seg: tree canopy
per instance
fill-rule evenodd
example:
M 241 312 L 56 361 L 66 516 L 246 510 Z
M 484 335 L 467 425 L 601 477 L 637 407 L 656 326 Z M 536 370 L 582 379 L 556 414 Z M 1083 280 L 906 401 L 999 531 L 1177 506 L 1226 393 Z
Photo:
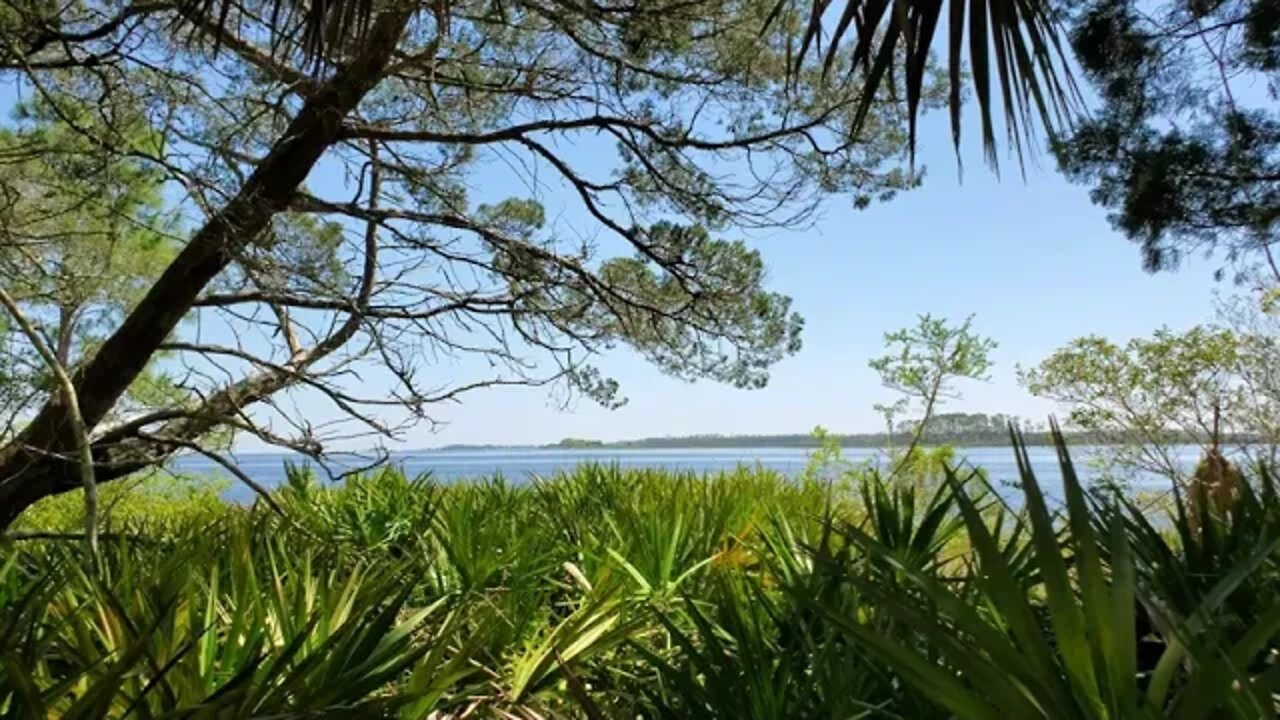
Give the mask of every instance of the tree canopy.
M 887 354 L 872 359 L 867 365 L 880 376 L 882 385 L 902 395 L 897 401 L 889 405 L 876 405 L 875 409 L 884 417 L 890 436 L 897 428 L 894 418 L 908 411 L 919 411 L 920 417 L 907 432 L 911 438 L 908 454 L 920 443 L 936 410 L 947 400 L 960 397 L 953 383 L 961 379 L 985 380 L 992 365 L 989 355 L 997 346 L 996 342 L 972 330 L 973 316 L 966 318 L 962 323 L 954 324 L 944 318 L 924 314 L 919 317 L 915 325 L 884 334 Z
M 594 359 L 612 347 L 629 347 L 672 375 L 758 388 L 774 362 L 799 349 L 801 322 L 787 298 L 767 289 L 764 262 L 736 233 L 802 225 L 825 193 L 841 193 L 861 205 L 914 186 L 919 179 L 906 165 L 905 103 L 884 93 L 865 106 L 861 72 L 824 79 L 817 58 L 795 74 L 788 52 L 804 24 L 792 13 L 760 30 L 772 7 L 762 0 L 702 0 L 611 8 L 538 2 L 400 5 L 377 11 L 360 42 L 325 46 L 323 63 L 313 63 L 305 39 L 272 34 L 269 4 L 236 3 L 220 21 L 183 4 L 91 2 L 63 8 L 31 6 L 4 16 L 0 68 L 38 114 L 13 120 L 7 138 L 51 159 L 12 164 L 12 183 L 47 182 L 43 196 L 24 193 L 5 219 L 11 245 L 103 268 L 101 292 L 80 304 L 96 318 L 61 360 L 73 374 L 99 477 L 105 481 L 157 464 L 179 450 L 217 451 L 206 439 L 238 433 L 321 458 L 337 443 L 375 445 L 433 417 L 432 408 L 480 387 L 532 384 L 616 404 L 624 397 Z M 0 461 L 0 524 L 40 497 L 76 487 L 69 414 L 44 388 L 16 403 Z M 56 336 L 58 297 L 43 292 L 22 297 L 19 308 L 42 332 Z M 6 284 L 35 271 L 36 259 L 6 254 Z M 186 42 L 181 26 L 216 28 L 219 48 Z M 109 264 L 77 230 L 112 239 Z M 133 403 L 148 378 L 163 378 L 167 391 Z M 299 409 L 300 396 L 323 399 L 332 410 L 321 416 Z M 9 329 L 4 340 L 22 356 L 21 337 Z M 569 198 L 567 207 L 547 207 L 546 198 Z M 510 181 L 491 188 L 497 166 Z M 942 99 L 928 84 L 925 103 Z M 64 236 L 46 244 L 46 227 Z
M 1276 353 L 1276 333 L 1249 332 L 1242 321 L 1232 327 L 1198 326 L 1181 333 L 1162 328 L 1148 338 L 1134 338 L 1122 346 L 1097 336 L 1082 337 L 1057 350 L 1036 367 L 1020 370 L 1020 380 L 1031 393 L 1061 402 L 1067 407 L 1069 427 L 1086 432 L 1094 441 L 1110 445 L 1104 459 L 1116 469 L 1152 472 L 1175 479 L 1185 479 L 1191 469 L 1179 460 L 1175 446 L 1190 444 L 1208 451 L 1229 448 L 1251 458 L 1274 461 L 1278 439 L 1274 417 L 1280 400 L 1273 378 Z
M 1272 252 L 1280 210 L 1280 116 L 1276 108 L 1280 63 L 1280 10 L 1270 0 L 1231 0 L 1223 2 L 1138 2 L 1134 0 L 1091 0 L 1072 8 L 1069 22 L 1074 53 L 1101 100 L 1100 108 L 1059 147 L 1063 168 L 1069 176 L 1092 187 L 1093 200 L 1110 210 L 1113 224 L 1141 246 L 1144 266 L 1152 271 L 1174 268 L 1187 253 L 1218 253 L 1241 279 L 1256 278 L 1260 268 L 1270 283 L 1280 282 L 1280 268 Z
M 67 365 L 97 345 L 142 297 L 153 278 L 171 261 L 179 246 L 176 214 L 162 199 L 163 173 L 147 165 L 96 147 L 68 123 L 53 120 L 49 104 L 38 101 L 17 106 L 13 126 L 0 131 L 0 190 L 5 200 L 0 212 L 0 275 L 8 292 L 48 333 L 49 344 L 60 364 Z M 0 425 L 0 437 L 6 436 L 42 391 L 48 391 L 50 370 L 27 341 L 15 341 L 17 329 L 8 324 L 0 357 L 4 386 L 0 391 L 0 409 L 8 420 Z M 126 400 L 129 407 L 159 401 L 172 391 L 161 374 L 145 373 L 131 388 Z M 103 128 L 87 106 L 64 96 L 58 100 L 61 111 L 74 114 L 78 126 Z M 143 143 L 149 128 L 136 117 L 114 119 L 115 126 Z

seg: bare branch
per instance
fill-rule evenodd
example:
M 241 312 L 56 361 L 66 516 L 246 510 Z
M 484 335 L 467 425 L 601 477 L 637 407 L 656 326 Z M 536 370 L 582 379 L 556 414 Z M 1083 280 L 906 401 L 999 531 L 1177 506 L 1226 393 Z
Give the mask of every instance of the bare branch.
M 12 297 L 4 288 L 0 287 L 0 305 L 4 306 L 45 362 L 52 373 L 59 387 L 71 427 L 77 449 L 80 480 L 83 486 L 85 515 L 84 522 L 86 543 L 90 556 L 96 560 L 98 553 L 98 496 L 94 465 L 88 431 L 80 410 L 78 395 L 74 384 L 63 365 Z
M 197 442 L 180 438 L 174 438 L 138 432 L 137 437 L 159 443 L 187 449 L 197 453 L 213 461 L 225 469 L 259 496 L 277 515 L 284 516 L 284 511 L 274 499 L 268 490 L 254 480 L 234 463 L 220 454 L 212 451 Z

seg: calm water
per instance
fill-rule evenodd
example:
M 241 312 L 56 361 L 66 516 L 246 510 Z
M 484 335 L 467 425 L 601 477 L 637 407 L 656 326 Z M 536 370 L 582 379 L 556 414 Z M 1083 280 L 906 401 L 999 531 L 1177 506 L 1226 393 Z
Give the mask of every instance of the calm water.
M 449 481 L 501 474 L 509 480 L 521 482 L 533 476 L 548 476 L 586 462 L 617 464 L 625 468 L 656 468 L 703 473 L 734 469 L 740 466 L 761 467 L 787 474 L 796 474 L 805 468 L 810 450 L 801 448 L 719 448 L 715 449 L 501 450 L 462 450 L 416 451 L 393 454 L 391 462 L 412 475 L 427 473 L 440 480 Z M 1017 471 L 1012 450 L 1007 447 L 973 447 L 958 449 L 957 454 L 971 465 L 985 468 L 994 482 L 1000 484 L 1016 481 Z M 242 454 L 235 457 L 242 470 L 266 487 L 273 487 L 284 481 L 284 462 L 299 457 L 283 454 Z M 1041 482 L 1050 493 L 1061 483 L 1053 448 L 1039 447 L 1029 449 L 1032 464 Z M 176 464 L 181 469 L 227 475 L 219 466 L 201 457 L 182 457 Z M 1090 475 L 1088 459 L 1096 450 L 1086 447 L 1072 449 L 1078 472 L 1087 479 Z M 1166 481 L 1155 476 L 1135 478 L 1133 485 L 1139 489 L 1158 489 L 1168 486 Z M 879 451 L 868 449 L 845 449 L 845 456 L 854 462 L 880 456 Z M 249 489 L 238 484 L 227 493 L 228 500 L 248 500 L 253 496 Z M 1187 446 L 1179 455 L 1189 467 L 1198 459 L 1198 450 Z

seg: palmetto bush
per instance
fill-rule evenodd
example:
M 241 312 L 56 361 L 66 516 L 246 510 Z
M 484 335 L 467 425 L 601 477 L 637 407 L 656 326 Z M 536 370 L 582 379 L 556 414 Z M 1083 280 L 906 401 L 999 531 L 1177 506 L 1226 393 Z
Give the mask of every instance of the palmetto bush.
M 178 533 L 150 547 L 108 542 L 96 568 L 86 568 L 83 559 L 63 545 L 11 557 L 10 572 L 26 575 L 26 589 L 5 607 L 2 622 L 5 673 L 0 679 L 0 705 L 8 716 L 82 718 L 183 716 L 250 717 L 284 713 L 328 712 L 340 708 L 363 713 L 381 713 L 403 701 L 388 689 L 430 649 L 416 637 L 431 616 L 449 611 L 442 605 L 409 609 L 388 568 L 373 568 L 320 549 L 312 550 L 284 533 L 266 532 L 256 523 L 201 527 L 198 533 Z
M 1058 522 L 1031 468 L 1024 446 L 1015 438 L 1025 502 L 1026 551 L 1017 563 L 977 503 L 954 474 L 949 479 L 972 547 L 963 591 L 897 560 L 885 544 L 853 529 L 852 538 L 869 557 L 885 559 L 908 581 L 911 590 L 891 596 L 881 594 L 884 584 L 869 576 L 856 581 L 879 601 L 878 607 L 925 638 L 925 648 L 913 648 L 867 624 L 837 612 L 826 613 L 852 639 L 961 719 L 1001 717 L 1096 720 L 1107 718 L 1272 718 L 1280 673 L 1270 661 L 1280 625 L 1280 607 L 1274 601 L 1276 586 L 1244 585 L 1251 577 L 1270 575 L 1279 538 L 1264 530 L 1247 552 L 1219 558 L 1225 563 L 1214 565 L 1192 550 L 1179 557 L 1169 550 L 1174 541 L 1157 531 L 1135 506 L 1116 498 L 1088 498 L 1074 471 L 1067 449 L 1057 438 L 1066 509 Z M 1202 591 L 1188 607 L 1169 596 L 1168 575 L 1207 572 Z M 1254 607 L 1264 601 L 1268 609 L 1251 619 L 1231 615 L 1227 603 L 1241 593 L 1263 593 L 1241 604 Z M 1273 499 L 1249 509 L 1249 513 L 1280 513 Z M 1139 655 L 1140 642 L 1154 645 L 1157 651 L 1148 663 Z M 1217 519 L 1226 534 L 1244 517 Z M 1137 632 L 1140 615 L 1152 618 L 1144 637 Z
M 975 471 L 948 471 L 941 487 L 894 480 L 861 469 L 837 483 L 804 483 L 752 469 L 710 476 L 596 466 L 523 484 L 492 480 L 447 485 L 386 470 L 339 486 L 323 485 L 298 468 L 275 496 L 284 518 L 264 507 L 192 516 L 143 536 L 123 534 L 105 542 L 98 562 L 87 563 L 76 543 L 46 541 L 0 544 L 0 717 L 139 718 L 179 717 L 618 718 L 1257 718 L 1274 716 L 1273 695 L 1280 677 L 1272 652 L 1280 622 L 1276 601 L 1280 506 L 1265 474 L 1257 477 L 1227 512 L 1205 517 L 1194 537 L 1187 534 L 1179 501 L 1168 519 L 1150 518 L 1123 498 L 1089 494 L 1077 481 L 1065 448 L 1060 449 L 1064 488 L 1046 497 L 1021 448 L 1023 499 L 1002 500 Z

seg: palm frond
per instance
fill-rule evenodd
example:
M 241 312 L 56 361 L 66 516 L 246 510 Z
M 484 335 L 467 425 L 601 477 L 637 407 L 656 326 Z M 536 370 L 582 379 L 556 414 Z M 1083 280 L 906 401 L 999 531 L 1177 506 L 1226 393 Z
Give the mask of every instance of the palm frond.
M 1081 107 L 1081 96 L 1070 71 L 1061 25 L 1048 0 L 847 0 L 837 16 L 829 0 L 813 0 L 806 11 L 809 19 L 794 60 L 797 70 L 813 52 L 822 57 L 823 73 L 829 73 L 841 53 L 849 53 L 848 73 L 864 73 L 865 89 L 850 132 L 859 133 L 879 92 L 897 92 L 899 71 L 902 75 L 909 125 L 909 146 L 914 154 L 925 81 L 931 69 L 937 31 L 946 15 L 945 37 L 938 43 L 946 48 L 945 68 L 949 90 L 950 127 L 957 155 L 960 147 L 964 90 L 969 83 L 976 97 L 985 156 L 992 166 L 998 168 L 995 113 L 1002 113 L 1007 136 L 1021 163 L 1026 144 L 1034 140 L 1037 125 L 1053 138 L 1070 123 Z M 793 0 L 779 0 L 770 15 L 771 23 L 792 6 Z M 993 95 L 992 76 L 998 85 Z M 851 35 L 853 43 L 841 43 Z
M 333 57 L 335 50 L 357 46 L 364 40 L 375 10 L 374 0 L 267 0 L 262 9 L 271 37 L 272 52 L 279 52 L 286 47 L 296 47 L 307 63 L 319 63 Z M 225 33 L 237 23 L 236 17 L 243 7 L 240 0 L 180 0 L 178 14 L 186 23 L 192 42 L 210 41 L 215 52 L 220 49 Z
M 986 160 L 998 170 L 995 114 L 1002 114 L 1007 137 L 1021 163 L 1027 144 L 1034 140 L 1038 126 L 1052 139 L 1068 127 L 1081 106 L 1081 97 L 1069 67 L 1061 24 L 1049 0 L 846 0 L 842 8 L 830 0 L 778 0 L 766 19 L 766 27 L 782 21 L 783 15 L 798 19 L 799 50 L 791 56 L 797 71 L 816 55 L 825 74 L 831 72 L 842 52 L 851 59 L 841 70 L 864 76 L 865 88 L 849 132 L 858 135 L 867 121 L 875 99 L 883 92 L 905 91 L 910 151 L 915 152 L 919 117 L 936 47 L 944 49 L 952 141 L 959 152 L 965 86 L 970 86 L 976 99 Z M 266 0 L 265 16 L 274 48 L 291 47 L 311 63 L 335 57 L 335 51 L 360 45 L 376 10 L 373 0 Z M 194 40 L 211 39 L 215 49 L 240 12 L 240 0 L 181 0 L 180 17 L 202 19 L 188 24 Z M 428 4 L 439 26 L 447 22 L 447 0 Z M 936 37 L 944 24 L 943 38 Z

